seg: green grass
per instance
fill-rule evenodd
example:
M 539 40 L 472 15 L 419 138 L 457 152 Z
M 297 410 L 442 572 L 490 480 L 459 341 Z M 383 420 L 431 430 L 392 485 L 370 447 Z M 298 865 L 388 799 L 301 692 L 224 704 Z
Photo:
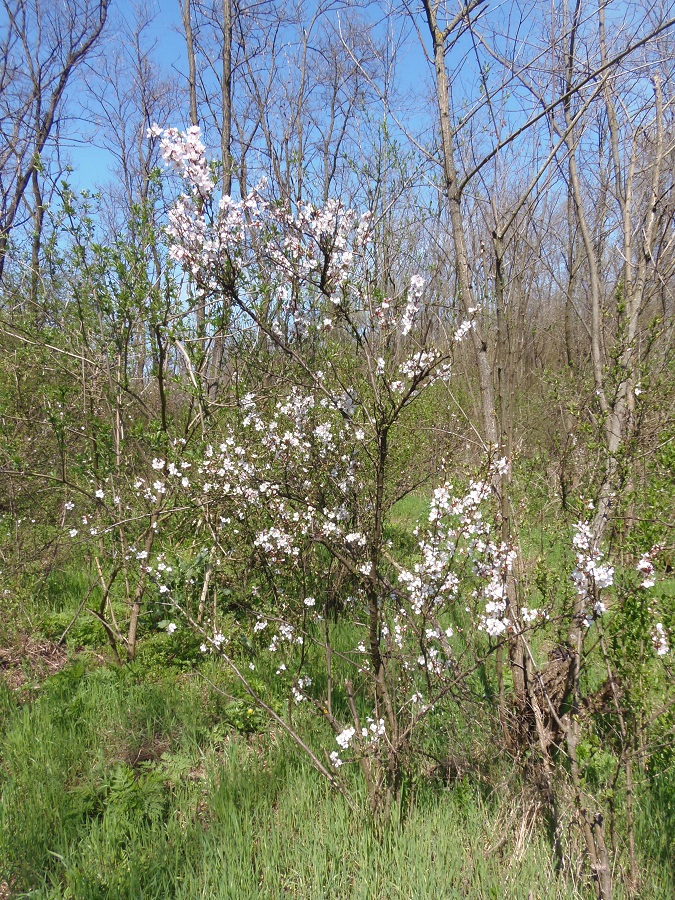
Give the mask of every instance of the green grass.
M 411 533 L 415 527 L 423 521 L 427 519 L 429 512 L 429 498 L 424 494 L 418 492 L 409 494 L 405 497 L 397 502 L 392 508 L 389 517 L 389 523 L 399 529 Z
M 18 706 L 5 694 L 3 707 L 8 717 L 1 742 L 0 877 L 12 885 L 17 895 L 44 898 L 197 898 L 298 897 L 411 898 L 440 897 L 511 898 L 575 896 L 552 879 L 549 846 L 536 829 L 526 842 L 507 830 L 495 800 L 488 802 L 466 781 L 453 790 L 423 787 L 403 828 L 394 825 L 378 838 L 366 816 L 355 773 L 355 811 L 329 789 L 284 740 L 268 732 L 246 739 L 221 725 L 217 708 L 199 680 L 139 683 L 130 672 L 107 668 L 89 669 L 78 663 L 46 682 L 39 698 L 31 705 Z
M 555 876 L 551 846 L 542 818 L 533 814 L 537 799 L 532 789 L 522 794 L 519 775 L 507 770 L 490 738 L 489 697 L 477 674 L 470 683 L 475 703 L 450 704 L 434 713 L 432 755 L 466 757 L 468 776 L 444 783 L 420 771 L 410 771 L 402 814 L 382 833 L 372 827 L 358 770 L 348 773 L 354 808 L 328 788 L 285 736 L 275 731 L 215 660 L 197 655 L 183 628 L 171 636 L 162 631 L 144 636 L 136 661 L 122 668 L 103 665 L 91 654 L 74 659 L 65 670 L 24 692 L 8 690 L 0 677 L 0 897 L 4 881 L 12 887 L 12 897 L 79 900 L 139 898 L 386 898 L 524 898 L 592 898 L 590 883 L 580 878 L 582 852 L 577 842 L 565 879 Z M 640 898 L 657 900 L 675 895 L 675 875 L 671 851 L 675 830 L 672 754 L 665 749 L 659 778 L 643 779 L 636 795 L 636 831 L 641 879 Z M 57 638 L 79 604 L 85 581 L 64 572 L 43 594 L 42 635 Z M 267 702 L 286 715 L 284 680 L 275 675 L 276 660 L 241 645 L 242 662 L 255 661 L 255 673 L 249 676 Z M 402 541 L 428 509 L 425 498 L 412 494 L 395 506 L 387 526 Z M 547 559 L 531 579 L 541 596 L 555 596 L 569 575 Z M 297 708 L 293 721 L 322 757 L 328 734 L 327 725 Z M 68 643 L 72 654 L 79 646 L 98 651 L 102 643 L 94 621 L 85 614 L 72 629 Z M 345 621 L 336 630 L 335 649 L 353 650 L 361 632 Z M 615 897 L 622 898 L 626 863 L 624 851 L 617 860 Z M 334 710 L 347 721 L 346 697 L 335 687 Z M 322 677 L 320 664 L 308 654 L 307 665 L 317 688 Z M 196 664 L 225 691 L 216 693 L 192 667 Z

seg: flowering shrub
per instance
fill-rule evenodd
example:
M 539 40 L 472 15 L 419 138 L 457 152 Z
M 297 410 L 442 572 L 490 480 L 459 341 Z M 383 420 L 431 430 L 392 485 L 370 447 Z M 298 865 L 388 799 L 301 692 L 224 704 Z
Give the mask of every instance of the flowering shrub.
M 420 472 L 400 466 L 415 441 L 410 432 L 414 409 L 450 378 L 453 348 L 472 328 L 472 321 L 454 323 L 451 341 L 432 340 L 423 279 L 414 273 L 398 296 L 382 297 L 371 274 L 371 221 L 330 200 L 323 208 L 270 202 L 262 184 L 239 202 L 226 195 L 217 200 L 197 130 L 152 129 L 149 137 L 161 140 L 162 156 L 185 180 L 186 190 L 169 214 L 170 254 L 189 274 L 197 301 L 206 308 L 229 303 L 231 335 L 253 334 L 275 379 L 271 391 L 259 386 L 237 396 L 216 437 L 210 431 L 187 476 L 179 453 L 162 467 L 162 483 L 179 508 L 188 508 L 211 537 L 210 557 L 214 579 L 248 585 L 240 597 L 248 616 L 239 622 L 256 653 L 268 655 L 293 704 L 311 707 L 331 726 L 334 744 L 326 750 L 326 762 L 335 774 L 348 760 L 361 763 L 374 809 L 389 805 L 401 786 L 402 768 L 416 727 L 465 677 L 489 649 L 489 640 L 515 628 L 514 613 L 509 611 L 505 585 L 514 553 L 494 538 L 490 507 L 493 477 L 506 463 L 501 460 L 460 493 L 446 480 L 433 493 L 427 522 L 417 528 L 417 552 L 395 545 L 386 529 L 392 506 L 420 481 Z M 214 623 L 215 633 L 204 626 L 203 652 L 221 653 L 234 667 L 227 640 Z M 333 637 L 336 611 L 350 623 L 354 646 L 337 648 Z M 176 591 L 164 593 L 196 628 L 199 624 Z M 319 688 L 306 671 L 321 656 L 326 680 Z M 163 591 L 156 561 L 145 563 Z
M 606 610 L 606 606 L 600 598 L 600 592 L 614 583 L 614 568 L 602 562 L 603 556 L 600 550 L 595 546 L 590 526 L 584 523 L 578 523 L 575 527 L 575 534 L 573 540 L 573 545 L 577 553 L 576 566 L 572 574 L 580 601 L 580 613 L 583 617 L 584 626 L 589 627 L 595 617 L 602 615 Z
M 499 538 L 497 490 L 509 463 L 490 450 L 481 474 L 460 487 L 445 460 L 423 470 L 418 461 L 419 420 L 451 379 L 454 348 L 473 328 L 472 320 L 439 323 L 430 315 L 424 279 L 414 273 L 393 296 L 383 296 L 373 272 L 372 223 L 334 201 L 321 208 L 272 202 L 260 184 L 245 199 L 217 198 L 198 132 L 152 127 L 151 137 L 161 140 L 162 156 L 185 180 L 186 190 L 170 212 L 167 233 L 171 255 L 189 277 L 185 292 L 192 310 L 228 307 L 226 349 L 218 366 L 236 368 L 237 377 L 219 415 L 202 419 L 201 436 L 167 442 L 132 482 L 92 482 L 85 501 L 93 510 L 66 509 L 64 523 L 73 540 L 95 539 L 99 562 L 107 551 L 128 583 L 127 598 L 138 620 L 141 601 L 149 594 L 162 611 L 159 625 L 175 638 L 186 627 L 199 636 L 201 654 L 223 658 L 254 702 L 290 732 L 324 775 L 339 786 L 349 763 L 361 766 L 374 812 L 384 815 L 400 794 L 402 780 L 427 721 L 466 688 L 468 678 L 501 643 L 508 643 L 513 670 L 535 687 L 520 697 L 521 709 L 540 702 L 538 725 L 556 717 L 558 730 L 571 692 L 564 683 L 552 703 L 553 680 L 535 672 L 530 633 L 548 622 L 548 611 L 527 607 L 514 590 L 515 549 Z M 559 659 L 580 658 L 585 633 L 606 613 L 615 571 L 594 544 L 590 527 L 580 522 L 574 533 L 576 601 L 570 611 L 578 639 Z M 429 509 L 408 541 L 397 539 L 390 525 L 395 503 L 424 483 Z M 315 713 L 324 724 L 323 760 L 307 747 L 292 721 L 297 712 Z M 260 671 L 269 672 L 289 701 L 287 716 L 266 702 L 254 683 Z M 667 628 L 656 620 L 649 629 L 656 655 L 668 656 Z M 638 564 L 643 589 L 653 584 L 653 556 L 645 555 Z M 225 627 L 218 605 L 226 585 L 232 621 Z M 217 592 L 211 616 L 205 606 L 212 591 Z M 539 740 L 546 753 L 555 735 Z M 578 696 L 580 665 L 572 670 Z
M 455 495 L 449 482 L 434 491 L 426 524 L 417 528 L 418 552 L 412 564 L 386 536 L 367 476 L 369 440 L 355 441 L 352 430 L 319 404 L 319 425 L 314 399 L 294 391 L 286 404 L 280 400 L 272 413 L 263 418 L 251 397 L 246 398 L 246 415 L 217 448 L 208 445 L 186 492 L 176 465 L 176 496 L 198 513 L 213 537 L 214 568 L 231 575 L 238 565 L 243 567 L 235 581 L 250 583 L 241 626 L 257 657 L 253 668 L 261 662 L 286 686 L 293 703 L 309 706 L 331 725 L 336 743 L 327 755 L 334 771 L 348 761 L 358 761 L 364 770 L 374 806 L 396 794 L 413 733 L 433 707 L 462 682 L 488 647 L 480 632 L 497 637 L 509 627 L 504 585 L 514 554 L 493 540 L 489 512 L 490 478 L 471 483 L 467 492 Z M 337 579 L 349 590 L 343 615 L 350 623 L 354 646 L 336 649 L 334 634 L 337 627 L 331 612 L 331 582 Z M 229 661 L 228 639 L 221 633 L 206 632 L 202 652 L 223 653 Z M 326 684 L 318 688 L 307 672 L 323 658 Z M 347 709 L 337 710 L 336 696 L 347 694 Z M 191 615 L 176 599 L 176 605 L 194 627 Z M 355 444 L 350 454 L 341 452 L 349 439 Z M 464 654 L 472 647 L 469 666 Z

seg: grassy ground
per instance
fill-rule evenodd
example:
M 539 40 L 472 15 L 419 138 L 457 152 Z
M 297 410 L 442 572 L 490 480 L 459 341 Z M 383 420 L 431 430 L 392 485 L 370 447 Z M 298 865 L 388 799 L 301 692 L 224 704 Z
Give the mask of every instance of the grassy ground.
M 396 824 L 379 837 L 369 824 L 357 792 L 354 810 L 325 786 L 284 741 L 268 731 L 245 736 L 225 727 L 201 680 L 193 676 L 142 683 L 131 672 L 76 663 L 49 679 L 33 704 L 18 705 L 6 689 L 3 694 L 2 769 L 0 819 L 0 876 L 18 896 L 49 898 L 219 898 L 276 897 L 431 898 L 547 898 L 575 896 L 569 885 L 558 885 L 551 871 L 549 848 L 527 815 L 514 825 L 495 797 L 486 799 L 466 780 L 449 789 L 422 790 L 403 829 Z
M 486 792 L 468 778 L 420 785 L 403 827 L 397 822 L 379 836 L 370 825 L 357 786 L 354 809 L 325 785 L 283 738 L 266 728 L 251 726 L 248 735 L 228 724 L 221 698 L 195 673 L 148 678 L 148 672 L 76 661 L 46 680 L 33 702 L 19 704 L 15 694 L 3 686 L 0 698 L 1 732 L 0 885 L 11 886 L 11 896 L 42 898 L 233 898 L 476 898 L 566 898 L 591 896 L 588 885 L 555 879 L 550 848 L 532 801 Z M 642 836 L 655 842 L 652 853 L 668 867 L 665 821 L 653 834 L 644 823 Z M 668 897 L 668 883 L 656 872 L 640 896 Z M 664 784 L 665 797 L 654 799 L 650 818 L 667 815 L 669 790 Z
M 461 711 L 450 727 L 471 753 L 483 745 L 482 757 L 491 768 L 487 778 L 475 765 L 444 779 L 427 776 L 409 784 L 402 814 L 382 834 L 375 831 L 367 814 L 357 772 L 353 773 L 354 808 L 333 792 L 223 674 L 215 661 L 202 659 L 180 636 L 147 631 L 136 662 L 121 668 L 109 662 L 103 629 L 86 613 L 74 623 L 63 648 L 56 645 L 78 607 L 87 580 L 65 571 L 48 582 L 37 602 L 1 623 L 0 678 L 0 896 L 80 900 L 137 898 L 233 898 L 373 898 L 454 898 L 539 900 L 594 897 L 589 882 L 581 877 L 582 863 L 567 862 L 565 880 L 555 876 L 552 848 L 535 791 L 519 787 L 519 777 L 491 744 L 488 724 Z M 636 832 L 642 880 L 639 897 L 661 900 L 675 895 L 672 841 L 675 836 L 675 776 L 666 762 L 660 778 L 641 782 L 636 793 Z M 387 527 L 406 536 L 427 510 L 425 498 L 412 495 L 396 506 Z M 261 687 L 275 679 L 256 658 Z M 307 722 L 304 737 L 322 744 Z M 203 675 L 218 682 L 226 693 L 215 692 Z M 20 621 L 32 629 L 21 634 L 10 623 Z M 617 876 L 625 865 L 625 852 L 617 862 Z M 356 642 L 345 625 L 346 646 Z M 624 897 L 618 876 L 616 898 Z M 558 588 L 541 584 L 544 593 Z M 281 697 L 265 696 L 274 705 Z

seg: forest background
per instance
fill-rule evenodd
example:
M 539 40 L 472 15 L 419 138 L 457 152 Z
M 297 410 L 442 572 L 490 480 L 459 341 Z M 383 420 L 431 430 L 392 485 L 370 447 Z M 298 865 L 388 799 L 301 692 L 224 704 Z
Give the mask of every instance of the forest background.
M 0 897 L 666 897 L 675 895 L 675 760 L 673 752 L 674 505 L 675 21 L 670 4 L 642 2 L 298 3 L 183 0 L 170 12 L 100 1 L 3 0 L 0 77 L 0 442 L 2 593 L 0 613 Z

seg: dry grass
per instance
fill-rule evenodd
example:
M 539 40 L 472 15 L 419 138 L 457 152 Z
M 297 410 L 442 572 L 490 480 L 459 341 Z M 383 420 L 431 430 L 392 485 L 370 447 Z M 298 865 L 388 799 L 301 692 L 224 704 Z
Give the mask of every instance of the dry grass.
M 0 649 L 0 675 L 11 691 L 21 693 L 38 685 L 47 678 L 64 668 L 68 661 L 68 654 L 66 648 L 43 638 L 36 638 L 24 633 L 16 636 L 11 646 Z

